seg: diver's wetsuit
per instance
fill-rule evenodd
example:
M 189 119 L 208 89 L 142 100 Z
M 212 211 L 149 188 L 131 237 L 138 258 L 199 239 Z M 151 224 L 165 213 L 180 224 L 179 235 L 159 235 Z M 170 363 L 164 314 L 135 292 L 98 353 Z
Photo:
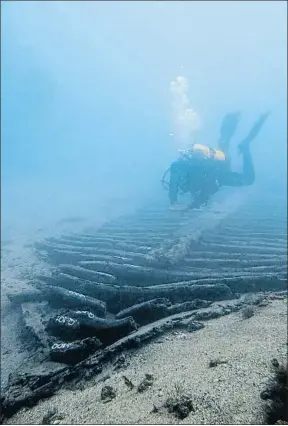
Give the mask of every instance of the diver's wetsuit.
M 189 192 L 196 197 L 206 198 L 206 195 L 211 195 L 218 190 L 217 179 L 217 169 L 210 159 L 203 160 L 197 159 L 190 159 L 180 158 L 180 159 L 172 163 L 170 167 L 169 196 L 171 204 L 176 204 L 178 192 L 180 190 L 184 193 Z
M 206 203 L 212 195 L 216 193 L 221 186 L 245 186 L 252 185 L 255 180 L 255 176 L 254 167 L 250 151 L 248 146 L 242 149 L 243 161 L 243 173 L 232 172 L 229 168 L 229 164 L 225 162 L 225 164 L 218 164 L 216 161 L 208 159 L 206 160 L 180 159 L 171 164 L 170 170 L 169 195 L 171 204 L 176 204 L 179 188 L 183 193 L 188 192 L 195 196 L 191 207 L 196 207 Z
M 177 198 L 179 189 L 184 193 L 190 192 L 194 196 L 194 200 L 190 206 L 196 208 L 203 204 L 207 203 L 210 197 L 222 186 L 232 186 L 236 187 L 253 185 L 255 178 L 255 174 L 253 162 L 250 150 L 250 142 L 257 136 L 268 116 L 269 112 L 260 116 L 245 139 L 238 145 L 239 150 L 243 158 L 243 169 L 242 173 L 232 172 L 229 166 L 229 161 L 220 162 L 212 159 L 181 158 L 174 162 L 170 167 L 169 196 L 172 205 L 177 203 Z M 239 118 L 239 112 L 232 114 L 227 114 L 223 121 L 221 129 L 221 137 L 219 143 L 219 147 L 227 154 L 230 140 L 236 129 Z

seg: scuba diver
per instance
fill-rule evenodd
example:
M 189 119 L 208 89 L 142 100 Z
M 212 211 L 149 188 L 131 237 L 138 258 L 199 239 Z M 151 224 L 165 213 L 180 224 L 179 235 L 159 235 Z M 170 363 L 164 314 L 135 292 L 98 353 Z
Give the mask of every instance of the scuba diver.
M 178 204 L 178 195 L 179 191 L 183 194 L 189 192 L 191 193 L 192 201 L 188 208 L 198 208 L 202 205 L 206 205 L 210 198 L 214 194 L 223 186 L 248 186 L 253 184 L 255 180 L 255 175 L 253 162 L 250 150 L 250 145 L 261 129 L 267 118 L 269 113 L 262 114 L 252 127 L 246 138 L 238 144 L 238 148 L 243 160 L 243 168 L 242 173 L 233 172 L 230 167 L 229 152 L 229 145 L 232 137 L 236 130 L 240 116 L 240 112 L 227 114 L 223 119 L 220 131 L 220 138 L 218 142 L 218 149 L 214 149 L 204 145 L 198 144 L 193 144 L 190 150 L 180 151 L 180 158 L 176 161 L 172 163 L 170 167 L 164 175 L 162 180 L 163 186 L 165 183 L 165 176 L 170 170 L 170 178 L 168 186 L 170 203 L 170 210 L 182 210 L 187 208 Z

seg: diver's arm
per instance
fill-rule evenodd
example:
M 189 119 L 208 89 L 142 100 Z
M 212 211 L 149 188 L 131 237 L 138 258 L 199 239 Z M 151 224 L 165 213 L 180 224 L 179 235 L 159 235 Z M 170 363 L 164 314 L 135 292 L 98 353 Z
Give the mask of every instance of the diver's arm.
M 169 190 L 169 195 L 170 205 L 174 205 L 178 203 L 178 199 L 179 183 L 180 175 L 181 163 L 177 160 L 171 164 L 170 169 Z
M 177 204 L 178 201 L 177 198 L 180 187 L 182 187 L 183 181 L 184 180 L 186 180 L 188 175 L 189 175 L 190 165 L 187 161 L 180 158 L 171 164 L 170 168 L 169 191 L 169 196 L 171 204 Z
M 170 178 L 169 187 L 169 196 L 170 204 L 173 205 L 178 203 L 178 183 L 174 181 L 172 181 L 172 183 Z

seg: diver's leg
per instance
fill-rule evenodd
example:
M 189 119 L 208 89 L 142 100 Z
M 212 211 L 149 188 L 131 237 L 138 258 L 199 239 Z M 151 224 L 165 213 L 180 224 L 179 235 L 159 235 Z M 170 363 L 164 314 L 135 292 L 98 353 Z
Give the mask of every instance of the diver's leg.
M 255 180 L 255 173 L 253 161 L 249 145 L 247 145 L 241 148 L 243 159 L 243 173 L 231 172 L 227 172 L 222 175 L 220 175 L 219 180 L 220 186 L 248 186 L 253 184 Z
M 240 113 L 238 112 L 234 112 L 236 113 L 232 113 L 226 114 L 222 122 L 220 130 L 220 137 L 218 143 L 218 148 L 225 153 L 228 158 L 229 156 L 229 147 L 230 141 L 235 132 L 240 118 Z
M 254 165 L 249 145 L 245 145 L 247 146 L 242 147 L 243 169 L 242 177 L 243 183 L 244 186 L 248 186 L 253 184 L 255 180 L 255 174 Z
M 247 149 L 242 149 L 243 161 L 243 170 L 244 180 L 246 185 L 251 185 L 254 183 L 255 179 L 255 174 L 254 165 L 251 153 L 249 148 Z
M 250 150 L 250 144 L 255 138 L 258 134 L 263 126 L 270 113 L 271 112 L 266 112 L 268 113 L 261 114 L 257 120 L 252 127 L 248 135 L 238 146 L 239 151 L 242 155 L 243 159 L 243 173 L 238 173 L 232 172 L 224 173 L 219 184 L 229 186 L 248 186 L 253 184 L 255 180 L 255 173 L 253 161 Z

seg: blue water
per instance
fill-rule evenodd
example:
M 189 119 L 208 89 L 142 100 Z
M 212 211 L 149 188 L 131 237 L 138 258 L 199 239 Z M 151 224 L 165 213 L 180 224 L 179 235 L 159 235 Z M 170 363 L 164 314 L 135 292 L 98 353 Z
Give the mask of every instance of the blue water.
M 88 214 L 108 198 L 119 197 L 123 200 L 162 196 L 160 180 L 167 167 L 177 156 L 178 141 L 171 137 L 174 115 L 169 88 L 172 80 L 182 74 L 189 83 L 189 102 L 200 118 L 201 126 L 192 134 L 197 141 L 216 146 L 221 120 L 225 113 L 236 110 L 242 110 L 241 122 L 232 147 L 243 137 L 259 114 L 267 109 L 272 111 L 263 133 L 254 141 L 253 150 L 258 178 L 270 176 L 284 183 L 286 177 L 287 129 L 287 83 L 286 79 L 287 39 L 286 2 L 117 2 L 3 2 L 2 8 L 1 144 L 2 148 L 1 169 L 3 226 L 17 227 L 21 221 L 24 227 L 37 217 L 37 225 L 71 215 Z M 233 168 L 240 169 L 239 158 L 233 155 Z

